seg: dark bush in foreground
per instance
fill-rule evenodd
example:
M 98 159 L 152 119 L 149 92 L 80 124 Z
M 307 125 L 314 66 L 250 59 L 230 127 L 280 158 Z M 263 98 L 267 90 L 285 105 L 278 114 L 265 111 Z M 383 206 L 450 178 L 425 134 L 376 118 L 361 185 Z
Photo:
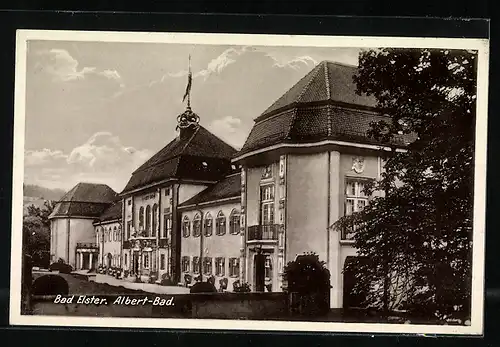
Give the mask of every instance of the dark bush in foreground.
M 292 310 L 302 314 L 315 315 L 326 314 L 329 310 L 330 303 L 329 292 L 331 287 L 330 282 L 330 273 L 324 261 L 320 261 L 318 255 L 314 253 L 307 253 L 298 256 L 295 260 L 288 263 L 284 270 L 284 278 L 287 284 L 285 291 L 292 294 Z
M 191 293 L 213 293 L 217 292 L 217 290 L 213 284 L 209 282 L 198 282 L 191 287 L 190 292 Z
M 63 277 L 55 275 L 45 275 L 40 277 L 35 280 L 32 286 L 32 295 L 67 295 L 69 292 L 69 286 L 67 282 Z
M 69 274 L 73 271 L 73 270 L 72 266 L 63 262 L 58 261 L 58 262 L 51 264 L 49 268 L 50 271 L 59 271 L 60 273 Z

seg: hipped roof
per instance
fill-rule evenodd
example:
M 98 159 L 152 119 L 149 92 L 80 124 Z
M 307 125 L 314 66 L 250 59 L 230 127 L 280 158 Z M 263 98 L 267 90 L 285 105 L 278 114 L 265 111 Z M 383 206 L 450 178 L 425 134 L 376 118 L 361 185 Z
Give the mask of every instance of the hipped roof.
M 184 137 L 179 136 L 173 140 L 136 170 L 132 174 L 131 178 L 122 192 L 123 194 L 142 187 L 172 178 L 185 179 L 216 181 L 225 175 L 230 168 L 230 160 L 236 152 L 236 150 L 200 125 L 198 125 L 192 135 Z
M 256 150 L 283 143 L 295 144 L 317 142 L 325 140 L 333 140 L 372 144 L 380 144 L 368 135 L 368 131 L 371 127 L 371 123 L 391 118 L 377 113 L 375 97 L 357 94 L 354 79 L 358 67 L 325 61 L 315 67 L 258 117 L 238 156 Z M 404 135 L 396 139 L 396 144 L 405 145 L 411 141 L 411 136 Z

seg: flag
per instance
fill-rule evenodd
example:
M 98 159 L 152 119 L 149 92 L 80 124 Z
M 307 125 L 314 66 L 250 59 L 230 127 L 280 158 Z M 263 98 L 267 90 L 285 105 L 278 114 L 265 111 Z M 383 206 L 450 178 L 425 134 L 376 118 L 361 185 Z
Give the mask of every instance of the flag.
M 192 82 L 192 76 L 190 62 L 190 55 L 189 58 L 189 67 L 188 78 L 188 82 L 184 96 L 183 95 L 183 103 L 188 96 L 188 101 L 189 103 L 189 98 L 191 90 Z

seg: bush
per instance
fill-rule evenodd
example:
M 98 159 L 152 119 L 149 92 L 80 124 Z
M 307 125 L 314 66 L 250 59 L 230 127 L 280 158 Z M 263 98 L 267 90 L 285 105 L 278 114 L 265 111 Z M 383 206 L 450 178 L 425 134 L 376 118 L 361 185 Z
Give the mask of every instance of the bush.
M 326 266 L 325 262 L 319 260 L 319 256 L 314 253 L 307 253 L 296 257 L 294 261 L 289 262 L 284 269 L 284 279 L 287 283 L 286 291 L 292 293 L 292 310 L 301 314 L 314 315 L 320 315 L 325 314 L 329 311 L 330 301 L 330 273 Z
M 250 284 L 246 282 L 242 283 L 238 280 L 233 283 L 233 290 L 234 292 L 243 293 L 251 292 L 251 286 Z
M 191 293 L 216 293 L 217 291 L 215 287 L 212 283 L 208 282 L 198 282 L 191 287 L 190 292 Z
M 176 285 L 172 279 L 169 275 L 170 274 L 165 273 L 163 275 L 162 273 L 160 284 L 164 286 L 171 286 Z
M 191 284 L 192 280 L 193 280 L 192 275 L 188 274 L 185 274 L 184 276 L 184 280 L 186 287 L 190 284 Z
M 63 277 L 55 275 L 45 275 L 40 277 L 35 280 L 32 286 L 32 295 L 67 295 L 69 292 L 69 286 L 67 282 Z
M 219 291 L 221 292 L 225 292 L 223 291 L 227 290 L 228 284 L 228 279 L 225 277 L 219 280 Z
M 59 261 L 55 263 L 53 263 L 49 266 L 49 270 L 52 271 L 59 271 L 60 273 L 69 274 L 73 271 L 73 269 L 71 265 L 64 263 L 64 261 L 61 262 Z
M 289 262 L 285 267 L 284 272 L 284 278 L 287 283 L 287 291 L 305 294 L 323 291 L 327 291 L 331 288 L 330 281 L 330 273 L 324 261 L 320 261 L 318 255 L 314 253 L 305 253 L 307 254 L 300 255 L 293 261 Z

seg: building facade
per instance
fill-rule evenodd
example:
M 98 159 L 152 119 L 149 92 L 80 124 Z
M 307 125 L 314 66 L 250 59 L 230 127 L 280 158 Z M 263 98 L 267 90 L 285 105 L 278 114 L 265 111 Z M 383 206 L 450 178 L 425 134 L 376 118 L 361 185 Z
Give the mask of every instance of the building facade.
M 94 268 L 98 258 L 98 251 L 95 240 L 95 231 L 93 223 L 117 198 L 117 193 L 105 184 L 79 183 L 66 194 L 56 204 L 53 211 L 49 217 L 51 223 L 50 252 L 51 263 L 62 261 L 70 265 L 75 269 L 89 269 Z
M 94 222 L 95 234 L 95 244 L 99 252 L 98 265 L 106 267 L 122 267 L 122 250 L 121 243 L 123 235 L 122 232 L 121 214 L 122 210 L 122 202 L 119 200 L 105 210 L 103 214 Z
M 234 173 L 224 178 L 216 184 L 196 195 L 179 206 L 181 218 L 181 269 L 182 275 L 181 282 L 186 285 L 192 284 L 195 280 L 206 280 L 213 276 L 216 287 L 221 290 L 233 291 L 234 282 L 240 280 L 241 231 L 240 226 L 241 211 L 240 198 L 240 173 Z

